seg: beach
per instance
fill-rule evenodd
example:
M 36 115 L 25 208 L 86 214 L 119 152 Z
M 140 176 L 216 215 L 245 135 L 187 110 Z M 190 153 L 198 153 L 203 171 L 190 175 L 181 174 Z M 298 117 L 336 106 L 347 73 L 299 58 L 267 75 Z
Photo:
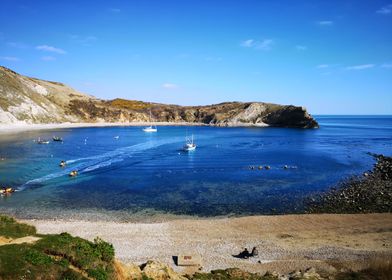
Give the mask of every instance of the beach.
M 148 126 L 152 125 L 161 126 L 216 126 L 208 124 L 195 122 L 96 122 L 92 123 L 86 122 L 77 123 L 65 122 L 63 123 L 34 124 L 25 123 L 3 124 L 0 123 L 0 134 L 8 134 L 21 132 L 28 131 L 43 130 L 56 129 L 73 128 L 90 127 L 106 127 L 129 126 Z M 263 123 L 251 124 L 242 123 L 232 127 L 268 127 L 268 125 Z
M 184 268 L 176 267 L 172 257 L 181 254 L 200 254 L 203 262 L 202 271 L 235 267 L 251 272 L 276 271 L 280 273 L 286 273 L 299 269 L 313 267 L 318 270 L 333 272 L 339 267 L 343 268 L 358 269 L 367 265 L 370 260 L 381 258 L 392 258 L 392 214 L 384 214 L 336 214 L 261 216 L 254 216 L 235 218 L 189 219 L 170 220 L 157 223 L 138 223 L 97 222 L 78 220 L 23 220 L 21 221 L 36 226 L 38 233 L 46 234 L 68 232 L 73 235 L 92 240 L 98 236 L 114 245 L 116 252 L 116 257 L 125 264 L 130 263 L 142 264 L 149 260 L 157 260 L 169 265 L 179 272 L 187 272 Z M 251 250 L 255 245 L 258 249 L 259 256 L 245 260 L 233 257 L 245 248 Z

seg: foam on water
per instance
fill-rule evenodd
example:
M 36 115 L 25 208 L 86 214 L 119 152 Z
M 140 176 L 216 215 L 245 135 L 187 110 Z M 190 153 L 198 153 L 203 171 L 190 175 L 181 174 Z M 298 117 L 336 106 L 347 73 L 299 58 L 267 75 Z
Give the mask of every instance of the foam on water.
M 69 165 L 75 163 L 79 163 L 75 165 L 69 166 L 61 171 L 49 174 L 42 177 L 30 180 L 25 183 L 18 188 L 19 191 L 24 190 L 27 186 L 40 183 L 57 178 L 67 175 L 73 170 L 78 170 L 78 173 L 81 174 L 89 172 L 105 167 L 109 166 L 114 163 L 120 162 L 136 153 L 145 151 L 156 148 L 163 145 L 179 142 L 184 140 L 180 137 L 175 137 L 167 139 L 154 141 L 150 141 L 116 149 L 99 155 L 69 160 L 65 162 Z

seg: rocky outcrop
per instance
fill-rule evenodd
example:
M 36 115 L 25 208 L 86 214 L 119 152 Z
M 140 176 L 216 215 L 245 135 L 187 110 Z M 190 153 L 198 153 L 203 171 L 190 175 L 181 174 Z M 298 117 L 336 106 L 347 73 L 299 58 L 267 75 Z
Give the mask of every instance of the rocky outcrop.
M 165 122 L 180 123 L 184 122 L 220 126 L 271 126 L 305 128 L 315 128 L 319 126 L 303 107 L 289 106 L 258 102 L 229 102 L 205 106 L 179 106 L 120 99 L 105 101 L 79 92 L 61 83 L 41 80 L 24 76 L 4 67 L 0 67 L 0 124 L 5 124 L 22 122 L 27 123 L 91 122 L 149 122 L 149 112 L 151 111 L 155 122 Z
M 171 267 L 162 263 L 158 261 L 151 261 L 151 260 L 146 263 L 139 266 L 131 263 L 131 264 L 124 265 L 120 263 L 116 263 L 116 272 L 118 276 L 118 279 L 141 280 L 145 279 L 164 280 L 188 280 L 178 273 L 174 271 Z
M 312 213 L 392 213 L 392 157 L 380 155 L 372 155 L 378 160 L 371 171 L 365 172 L 363 176 L 353 177 L 340 183 L 337 187 L 319 195 L 308 198 L 307 205 L 308 211 Z

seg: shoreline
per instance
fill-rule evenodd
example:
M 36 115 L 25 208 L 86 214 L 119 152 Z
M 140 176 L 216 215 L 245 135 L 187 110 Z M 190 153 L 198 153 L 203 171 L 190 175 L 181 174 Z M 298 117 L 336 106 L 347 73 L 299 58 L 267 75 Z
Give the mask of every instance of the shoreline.
M 149 260 L 155 260 L 163 262 L 179 272 L 184 273 L 184 268 L 175 266 L 172 257 L 182 253 L 191 254 L 200 254 L 203 261 L 203 271 L 236 267 L 250 272 L 275 271 L 282 273 L 287 273 L 293 270 L 314 267 L 318 270 L 334 270 L 332 262 L 343 262 L 350 268 L 360 267 L 363 262 L 370 259 L 380 257 L 392 258 L 392 214 L 388 213 L 379 214 L 314 214 L 267 216 L 252 216 L 233 218 L 191 219 L 187 218 L 151 223 L 141 221 L 135 222 L 91 221 L 62 219 L 58 220 L 44 220 L 24 219 L 20 221 L 36 226 L 39 233 L 48 234 L 65 232 L 91 240 L 98 236 L 114 245 L 117 258 L 124 263 L 142 264 Z M 251 248 L 257 245 L 259 252 L 259 257 L 247 260 L 235 258 L 231 255 L 237 254 L 245 248 Z
M 9 134 L 27 131 L 46 130 L 66 128 L 72 128 L 95 127 L 116 127 L 120 126 L 129 127 L 148 126 L 152 125 L 161 126 L 202 126 L 225 127 L 271 127 L 266 124 L 245 124 L 229 126 L 220 126 L 201 123 L 177 122 L 130 122 L 126 123 L 118 122 L 108 123 L 110 122 L 86 123 L 74 123 L 66 122 L 64 123 L 35 124 L 18 123 L 12 124 L 0 124 L 0 134 Z

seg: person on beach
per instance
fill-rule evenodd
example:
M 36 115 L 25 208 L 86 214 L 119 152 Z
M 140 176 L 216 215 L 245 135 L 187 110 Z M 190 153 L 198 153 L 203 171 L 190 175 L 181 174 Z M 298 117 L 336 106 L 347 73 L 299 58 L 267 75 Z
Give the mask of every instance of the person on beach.
M 251 255 L 246 247 L 242 252 L 237 255 L 233 255 L 233 257 L 245 259 L 248 259 Z
M 251 254 L 252 257 L 258 256 L 258 251 L 256 247 L 253 247 Z

